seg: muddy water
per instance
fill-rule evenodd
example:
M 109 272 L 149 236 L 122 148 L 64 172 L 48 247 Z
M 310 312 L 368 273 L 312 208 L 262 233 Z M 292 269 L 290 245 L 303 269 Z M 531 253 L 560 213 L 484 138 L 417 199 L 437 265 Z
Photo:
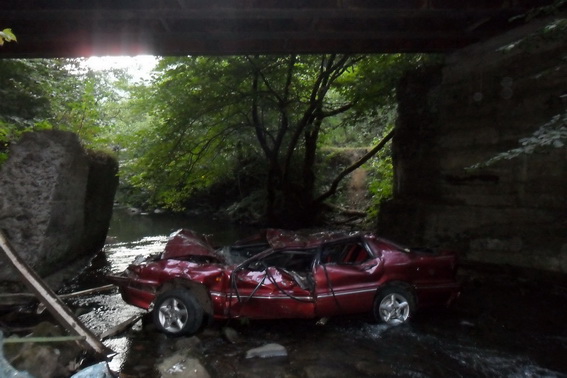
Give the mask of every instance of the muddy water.
M 212 323 L 193 338 L 168 338 L 156 332 L 146 317 L 122 334 L 104 342 L 117 353 L 110 363 L 111 368 L 123 377 L 160 377 L 156 366 L 169 356 L 181 351 L 198 360 L 211 377 L 540 377 L 567 377 L 567 278 L 560 275 L 542 275 L 477 265 L 462 268 L 463 292 L 456 305 L 447 310 L 418 313 L 406 326 L 390 327 L 374 324 L 365 316 L 330 319 L 326 325 L 320 326 L 309 320 L 263 321 Z M 135 256 L 161 251 L 170 232 L 183 226 L 215 235 L 220 243 L 228 243 L 250 231 L 208 220 L 149 216 L 131 217 L 119 212 L 113 220 L 110 232 L 111 242 L 74 283 L 75 288 L 85 288 L 103 284 L 105 273 L 122 271 Z M 144 311 L 125 304 L 116 292 L 84 298 L 73 303 L 85 323 L 98 334 Z M 268 343 L 279 343 L 287 349 L 287 357 L 259 359 L 245 359 L 246 351 Z M 230 342 L 222 336 L 225 327 L 237 332 Z M 181 368 L 176 376 L 191 377 L 190 371 Z

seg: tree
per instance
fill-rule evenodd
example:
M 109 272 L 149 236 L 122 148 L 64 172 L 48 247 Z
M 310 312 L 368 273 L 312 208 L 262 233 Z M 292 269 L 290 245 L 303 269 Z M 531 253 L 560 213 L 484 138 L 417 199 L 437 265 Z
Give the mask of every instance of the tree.
M 154 194 L 154 202 L 176 207 L 196 189 L 205 187 L 220 176 L 238 174 L 238 167 L 250 168 L 249 162 L 264 162 L 263 170 L 260 174 L 265 194 L 265 215 L 270 225 L 301 226 L 312 224 L 323 202 L 337 189 L 334 183 L 323 196 L 318 198 L 316 167 L 321 135 L 333 128 L 348 127 L 373 118 L 381 105 L 391 104 L 395 80 L 409 66 L 416 64 L 420 58 L 397 55 L 364 56 L 354 55 L 327 54 L 318 56 L 312 55 L 167 58 L 159 64 L 160 76 L 153 91 L 154 109 L 153 115 L 159 122 L 156 129 L 144 133 L 143 156 L 138 162 L 137 183 Z M 369 122 L 376 135 L 385 126 Z
M 112 127 L 117 121 L 120 109 L 118 105 L 126 95 L 125 83 L 129 80 L 123 70 L 110 70 L 106 72 L 95 72 L 85 68 L 80 59 L 60 59 L 8 60 L 0 60 L 0 95 L 3 99 L 0 103 L 0 162 L 6 159 L 9 143 L 18 139 L 22 133 L 42 129 L 58 129 L 76 132 L 84 144 L 99 147 L 109 145 L 112 134 Z
M 6 158 L 7 149 L 10 142 L 18 139 L 21 133 L 43 127 L 39 123 L 44 120 L 49 119 L 52 115 L 51 108 L 52 94 L 51 90 L 53 81 L 59 81 L 61 72 L 59 62 L 46 60 L 14 60 L 2 59 L 0 63 L 0 96 L 2 100 L 0 104 L 0 162 Z

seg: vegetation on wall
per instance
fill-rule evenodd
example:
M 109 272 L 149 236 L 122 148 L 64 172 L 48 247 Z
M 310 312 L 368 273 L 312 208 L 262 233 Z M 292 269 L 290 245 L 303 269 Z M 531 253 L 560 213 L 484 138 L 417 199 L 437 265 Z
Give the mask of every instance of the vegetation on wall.
M 554 115 L 542 124 L 534 125 L 535 131 L 531 134 L 519 139 L 517 147 L 500 152 L 487 160 L 468 167 L 468 169 L 475 169 L 491 165 L 499 161 L 513 159 L 520 156 L 528 155 L 540 150 L 555 148 L 564 148 L 567 144 L 567 93 L 562 93 L 555 101 L 560 105 L 554 105 L 560 113 Z M 503 54 L 523 52 L 533 53 L 543 45 L 550 44 L 556 44 L 563 45 L 567 37 L 567 18 L 550 19 L 544 26 L 532 33 L 527 35 L 522 38 L 504 46 L 500 50 Z M 539 7 L 529 14 L 529 19 L 556 13 L 559 8 L 567 4 L 566 0 L 560 0 L 547 7 Z M 558 63 L 547 72 L 560 72 L 565 69 L 565 56 L 558 58 Z
M 468 169 L 474 169 L 491 165 L 502 160 L 509 160 L 524 155 L 529 155 L 541 149 L 560 148 L 564 148 L 567 143 L 567 110 L 562 114 L 555 115 L 552 119 L 541 126 L 530 136 L 519 140 L 519 146 L 515 148 L 499 153 L 486 161 L 472 166 Z

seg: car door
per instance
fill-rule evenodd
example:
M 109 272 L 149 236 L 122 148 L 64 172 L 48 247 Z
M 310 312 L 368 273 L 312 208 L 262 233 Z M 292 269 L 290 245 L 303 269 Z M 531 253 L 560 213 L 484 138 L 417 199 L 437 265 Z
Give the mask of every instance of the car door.
M 335 243 L 322 246 L 319 259 L 314 269 L 316 306 L 316 312 L 318 316 L 327 316 L 365 312 L 371 310 L 378 283 L 382 273 L 382 261 L 366 244 L 362 239 L 351 239 L 339 243 Z
M 303 276 L 311 275 L 311 271 L 304 273 L 303 269 L 312 269 L 312 264 L 304 268 L 292 268 L 300 258 L 313 260 L 313 254 L 307 255 L 301 251 L 276 251 L 269 255 L 260 258 L 242 266 L 238 271 L 233 273 L 233 296 L 231 312 L 232 316 L 248 317 L 255 319 L 300 318 L 313 318 L 315 314 L 314 308 L 313 285 L 307 283 Z

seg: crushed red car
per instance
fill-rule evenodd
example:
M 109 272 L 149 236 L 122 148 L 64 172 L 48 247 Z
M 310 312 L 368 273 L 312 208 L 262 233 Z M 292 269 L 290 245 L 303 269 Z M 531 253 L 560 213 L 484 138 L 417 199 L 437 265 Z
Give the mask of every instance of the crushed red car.
M 270 229 L 226 247 L 215 248 L 206 237 L 189 230 L 183 229 L 172 234 L 162 254 L 145 258 L 139 257 L 120 276 L 109 276 L 110 280 L 119 286 L 122 297 L 129 304 L 152 311 L 154 323 L 161 331 L 171 335 L 193 334 L 198 331 L 207 317 L 222 319 L 243 317 L 253 319 L 306 318 L 323 318 L 346 314 L 371 313 L 379 323 L 396 324 L 406 322 L 415 310 L 428 306 L 447 306 L 458 296 L 459 288 L 456 278 L 457 257 L 453 252 L 406 248 L 370 233 L 325 232 L 308 235 L 290 231 Z

